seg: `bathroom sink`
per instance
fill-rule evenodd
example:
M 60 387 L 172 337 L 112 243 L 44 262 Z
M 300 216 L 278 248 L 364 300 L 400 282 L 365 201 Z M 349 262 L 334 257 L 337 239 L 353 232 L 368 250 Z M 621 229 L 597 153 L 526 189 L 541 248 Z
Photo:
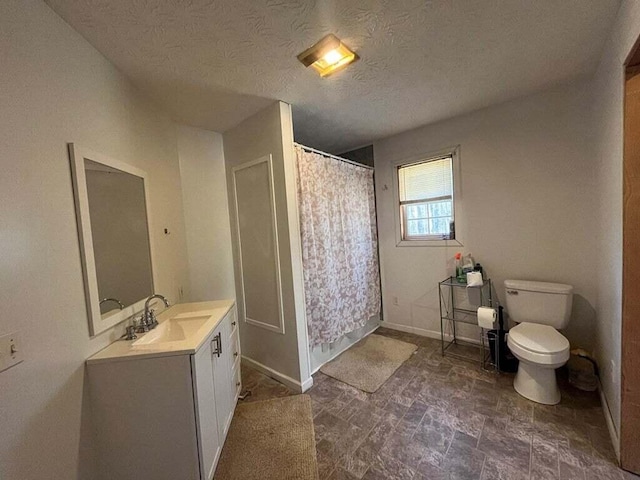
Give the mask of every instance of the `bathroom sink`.
M 199 331 L 212 316 L 204 312 L 198 312 L 187 314 L 179 314 L 160 323 L 155 329 L 150 331 L 134 342 L 132 346 L 135 348 L 155 347 L 166 343 L 186 341 L 197 335 Z
M 211 335 L 222 321 L 232 317 L 229 313 L 236 303 L 232 300 L 220 300 L 214 301 L 176 304 L 157 313 L 156 317 L 158 324 L 156 328 L 144 333 L 137 333 L 137 338 L 133 340 L 127 340 L 125 336 L 94 355 L 86 362 L 95 363 L 114 361 L 124 358 L 170 356 L 181 354 L 195 354 L 206 341 L 211 339 Z

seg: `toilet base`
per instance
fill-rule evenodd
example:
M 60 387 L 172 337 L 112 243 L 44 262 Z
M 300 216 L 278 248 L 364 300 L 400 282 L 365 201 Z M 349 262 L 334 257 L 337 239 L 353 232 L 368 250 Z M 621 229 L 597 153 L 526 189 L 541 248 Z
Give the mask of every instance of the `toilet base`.
M 555 368 L 545 368 L 522 361 L 520 361 L 517 373 L 514 382 L 514 389 L 522 396 L 532 401 L 543 404 L 554 405 L 560 402 L 561 396 L 556 379 Z

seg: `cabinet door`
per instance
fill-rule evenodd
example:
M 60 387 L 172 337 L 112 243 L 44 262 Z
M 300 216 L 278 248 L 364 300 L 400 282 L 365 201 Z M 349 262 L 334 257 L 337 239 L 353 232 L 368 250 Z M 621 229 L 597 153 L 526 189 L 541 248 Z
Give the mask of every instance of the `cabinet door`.
M 229 341 L 230 347 L 229 351 L 230 373 L 231 371 L 230 380 L 230 385 L 229 389 L 232 408 L 235 407 L 241 387 L 240 372 L 241 355 L 240 348 L 239 334 L 237 326 L 237 322 L 235 319 L 235 315 L 232 315 L 231 320 L 231 333 L 229 337 Z M 235 310 L 231 313 L 235 314 Z
M 240 353 L 239 332 L 237 324 L 237 316 L 235 306 L 229 313 L 229 341 L 230 345 L 229 354 L 230 368 L 233 369 L 239 362 L 241 357 Z
M 197 418 L 197 427 L 201 480 L 211 480 L 213 476 L 216 463 L 221 451 L 223 437 L 219 435 L 219 430 L 215 387 L 213 379 L 214 377 L 212 357 L 214 340 L 210 338 L 192 357 L 193 379 L 194 383 Z
M 214 337 L 216 344 L 213 357 L 213 375 L 218 426 L 222 442 L 226 436 L 231 420 L 233 412 L 229 391 L 230 379 L 229 351 L 230 347 L 228 340 L 228 331 L 229 319 L 225 318 L 214 332 Z
M 232 408 L 235 408 L 241 389 L 242 384 L 241 381 L 241 372 L 240 365 L 237 365 L 237 367 L 233 369 L 231 377 L 231 396 Z

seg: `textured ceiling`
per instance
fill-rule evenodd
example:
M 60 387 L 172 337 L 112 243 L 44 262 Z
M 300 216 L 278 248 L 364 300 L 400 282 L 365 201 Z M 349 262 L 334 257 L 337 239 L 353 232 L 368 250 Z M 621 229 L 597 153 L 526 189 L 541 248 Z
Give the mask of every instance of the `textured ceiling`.
M 277 99 L 293 104 L 296 141 L 333 152 L 340 152 L 384 136 L 521 96 L 593 71 L 619 5 L 619 0 L 264 0 L 46 0 L 49 5 L 132 80 L 180 122 L 222 132 Z M 337 34 L 362 57 L 360 61 L 334 76 L 322 80 L 311 68 L 305 70 L 295 56 L 329 32 Z

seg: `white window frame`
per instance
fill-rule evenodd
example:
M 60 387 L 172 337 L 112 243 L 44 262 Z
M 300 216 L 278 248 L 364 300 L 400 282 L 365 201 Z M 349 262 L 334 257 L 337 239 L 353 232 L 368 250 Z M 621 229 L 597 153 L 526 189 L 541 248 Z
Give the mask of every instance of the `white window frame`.
M 415 157 L 404 159 L 393 163 L 393 182 L 394 204 L 395 227 L 396 233 L 396 246 L 403 247 L 407 246 L 412 247 L 421 247 L 462 246 L 463 230 L 460 219 L 462 197 L 460 171 L 460 146 L 458 145 Z M 430 239 L 426 238 L 414 239 L 402 239 L 402 219 L 399 190 L 399 180 L 398 169 L 402 167 L 433 160 L 437 160 L 451 155 L 452 161 L 453 185 L 452 200 L 453 216 L 455 224 L 455 239 L 444 239 L 436 237 Z

